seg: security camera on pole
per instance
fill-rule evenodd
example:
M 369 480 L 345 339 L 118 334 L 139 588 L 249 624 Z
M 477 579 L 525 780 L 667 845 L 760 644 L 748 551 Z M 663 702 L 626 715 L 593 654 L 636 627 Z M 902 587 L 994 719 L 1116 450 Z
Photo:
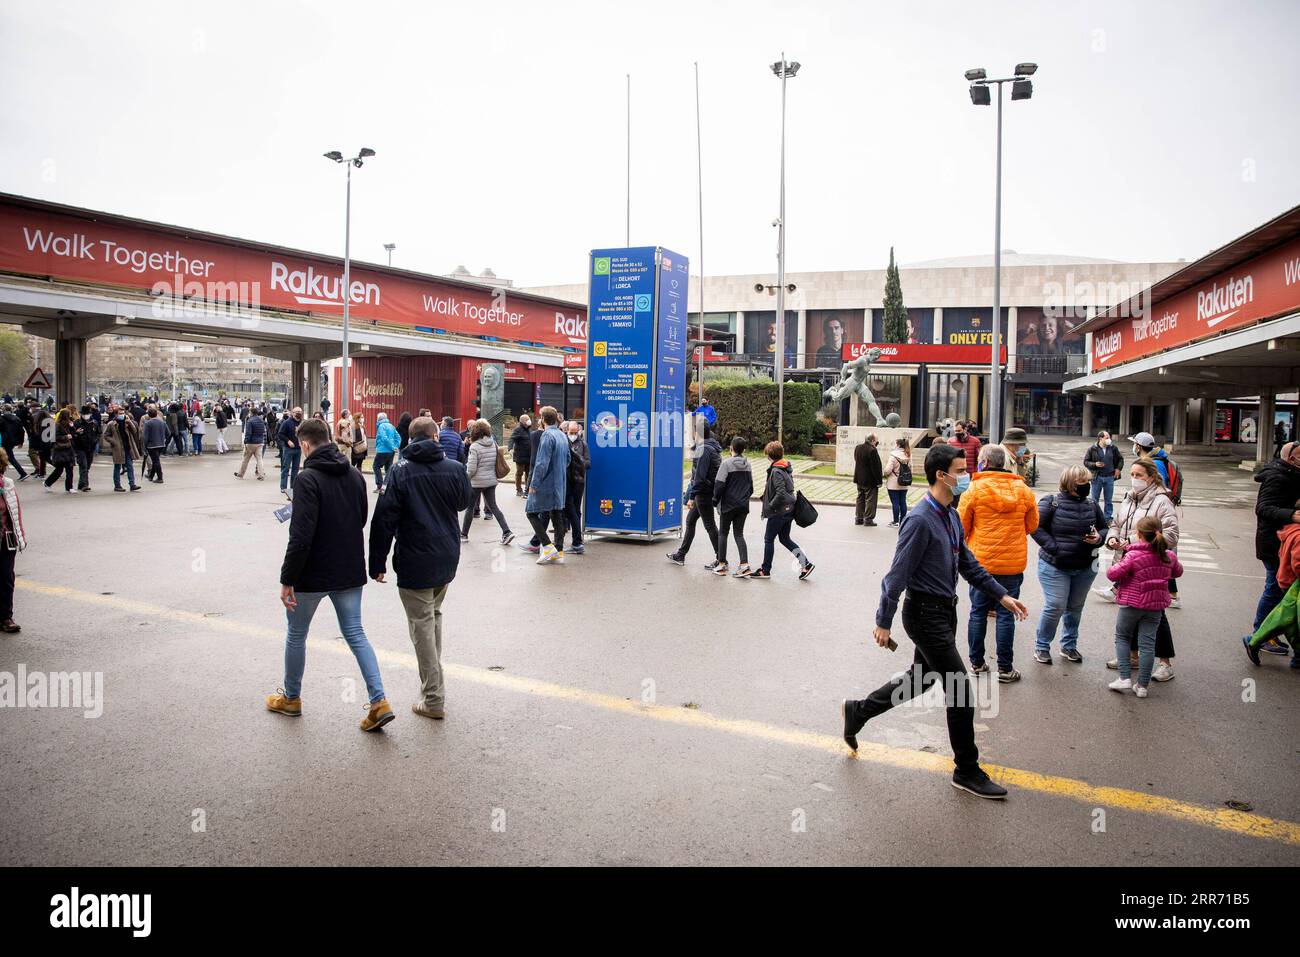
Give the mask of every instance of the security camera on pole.
M 332 151 L 322 155 L 338 163 L 344 163 L 347 169 L 346 186 L 345 227 L 345 253 L 342 289 L 343 301 L 342 356 L 341 377 L 341 407 L 346 407 L 349 400 L 349 376 L 350 260 L 350 180 L 352 166 L 359 168 L 363 165 L 363 160 L 376 155 L 374 149 L 362 148 L 356 157 L 346 160 L 340 151 Z

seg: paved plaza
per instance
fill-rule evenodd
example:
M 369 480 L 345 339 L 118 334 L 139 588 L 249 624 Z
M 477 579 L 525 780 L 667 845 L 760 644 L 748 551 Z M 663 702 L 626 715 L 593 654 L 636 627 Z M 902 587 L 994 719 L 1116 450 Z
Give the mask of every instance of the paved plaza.
M 976 725 L 982 762 L 1013 792 L 1006 803 L 979 802 L 948 787 L 951 759 L 942 706 L 901 707 L 867 725 L 856 760 L 840 741 L 839 699 L 862 696 L 911 660 L 911 644 L 898 629 L 899 653 L 878 649 L 869 634 L 896 531 L 853 527 L 852 508 L 824 508 L 819 523 L 794 533 L 818 569 L 801 583 L 781 551 L 770 582 L 719 579 L 705 572 L 706 539 L 679 569 L 663 558 L 670 545 L 595 541 L 563 567 L 537 567 L 522 549 L 499 547 L 494 523 L 476 522 L 444 608 L 448 719 L 433 723 L 409 712 L 419 686 L 402 608 L 393 583 L 366 586 L 363 617 L 398 718 L 378 735 L 357 731 L 366 692 L 327 604 L 312 627 L 300 720 L 266 712 L 261 699 L 281 683 L 284 615 L 277 585 L 287 529 L 272 514 L 282 503 L 274 466 L 265 482 L 232 479 L 236 456 L 166 461 L 167 485 L 115 495 L 103 460 L 93 468 L 92 494 L 44 494 L 33 481 L 19 486 L 30 547 L 18 558 L 17 635 L 0 637 L 0 671 L 103 673 L 102 716 L 68 708 L 0 710 L 0 799 L 5 833 L 0 864 L 601 864 L 1300 864 L 1300 796 L 1295 787 L 1298 674 L 1280 657 L 1252 667 L 1239 646 L 1261 587 L 1251 511 L 1196 503 L 1182 510 L 1183 608 L 1169 613 L 1177 646 L 1176 681 L 1155 685 L 1146 701 L 1106 691 L 1116 607 L 1091 598 L 1083 620 L 1081 665 L 1032 661 L 1032 627 L 1042 604 L 1032 558 L 1023 595 L 1032 617 L 1017 628 L 1018 685 L 991 684 Z M 524 539 L 523 502 L 501 488 L 508 521 Z M 756 503 L 748 534 L 751 557 L 762 549 Z M 958 645 L 964 652 L 967 600 L 963 585 Z

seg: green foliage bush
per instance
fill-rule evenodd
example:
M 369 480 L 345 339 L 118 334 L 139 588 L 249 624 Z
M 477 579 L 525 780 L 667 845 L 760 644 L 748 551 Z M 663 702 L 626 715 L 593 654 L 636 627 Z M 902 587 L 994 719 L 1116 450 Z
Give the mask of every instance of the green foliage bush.
M 705 395 L 717 412 L 716 437 L 724 444 L 737 434 L 743 436 L 751 448 L 758 449 L 776 437 L 778 396 L 777 385 L 771 381 L 736 377 L 705 382 Z M 784 391 L 784 434 L 782 442 L 787 452 L 793 454 L 809 454 L 813 441 L 822 441 L 821 431 L 817 426 L 817 416 L 821 406 L 821 387 L 816 383 L 801 383 L 787 382 Z

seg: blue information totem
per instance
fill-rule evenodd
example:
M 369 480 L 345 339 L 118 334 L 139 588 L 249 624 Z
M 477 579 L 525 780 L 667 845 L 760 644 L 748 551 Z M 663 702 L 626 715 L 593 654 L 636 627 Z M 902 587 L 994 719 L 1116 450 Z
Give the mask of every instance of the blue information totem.
M 636 247 L 592 251 L 589 271 L 587 425 L 591 462 L 586 485 L 586 529 L 593 533 L 647 539 L 682 527 L 686 373 L 686 342 L 689 270 L 688 259 L 661 247 Z

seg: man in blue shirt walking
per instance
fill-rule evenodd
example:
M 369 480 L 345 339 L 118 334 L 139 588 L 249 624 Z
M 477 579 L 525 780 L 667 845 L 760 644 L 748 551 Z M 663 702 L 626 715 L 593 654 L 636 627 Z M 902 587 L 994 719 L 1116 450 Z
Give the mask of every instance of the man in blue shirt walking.
M 946 696 L 948 732 L 956 764 L 952 785 L 982 798 L 1005 799 L 1006 789 L 994 783 L 979 765 L 974 729 L 974 700 L 962 660 L 956 648 L 956 584 L 959 576 L 991 595 L 1020 620 L 1027 619 L 1027 608 L 1003 588 L 977 561 L 965 543 L 962 523 L 952 506 L 953 498 L 969 485 L 966 456 L 960 447 L 940 442 L 928 451 L 924 464 L 929 493 L 904 517 L 892 565 L 882 584 L 882 596 L 876 616 L 875 641 L 884 648 L 891 644 L 890 630 L 903 590 L 908 591 L 902 610 L 903 628 L 916 647 L 911 671 L 896 676 L 862 700 L 845 699 L 842 705 L 845 742 L 856 752 L 858 744 L 856 735 L 869 719 L 924 693 L 932 684 L 942 681 Z

